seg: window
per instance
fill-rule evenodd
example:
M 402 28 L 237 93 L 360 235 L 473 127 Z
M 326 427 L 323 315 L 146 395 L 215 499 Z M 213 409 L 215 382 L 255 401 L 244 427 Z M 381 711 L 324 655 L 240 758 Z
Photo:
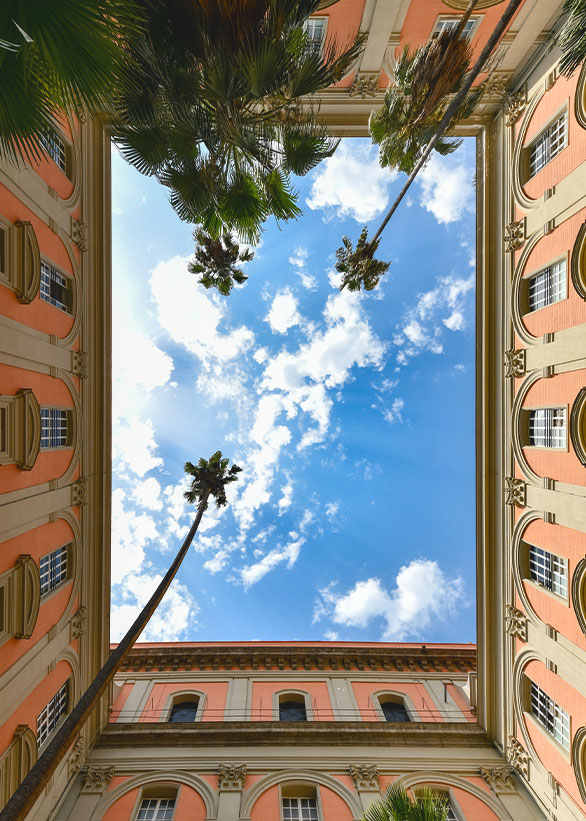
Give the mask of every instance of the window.
M 321 55 L 325 36 L 327 18 L 311 17 L 303 25 L 303 29 L 307 36 L 305 48 L 306 53 L 316 54 Z
M 70 306 L 71 302 L 70 293 L 70 286 L 67 277 L 61 274 L 53 267 L 41 260 L 41 269 L 40 296 L 43 300 L 65 312 L 70 312 Z
M 141 803 L 137 817 L 137 821 L 172 821 L 175 807 L 176 798 L 144 798 Z
M 379 702 L 385 718 L 386 722 L 408 722 L 411 720 L 402 700 L 398 698 L 387 698 L 383 700 L 384 696 Z
M 567 578 L 567 565 L 566 560 L 556 555 L 537 547 L 529 545 L 529 571 L 530 577 L 533 581 L 557 594 L 566 598 L 568 593 Z
M 529 416 L 529 443 L 531 446 L 557 449 L 565 449 L 567 440 L 566 431 L 566 408 L 540 408 L 542 409 L 531 410 Z
M 41 415 L 41 438 L 40 445 L 41 449 L 49 449 L 63 447 L 67 447 L 70 443 L 69 428 L 70 430 L 70 411 L 62 409 L 46 407 L 41 407 L 40 411 Z
M 67 579 L 68 551 L 68 546 L 66 545 L 42 557 L 40 561 L 40 572 L 41 596 L 45 595 Z
M 302 695 L 291 694 L 287 694 L 279 698 L 279 721 L 286 722 L 307 721 L 307 713 L 305 699 Z
M 199 705 L 199 699 L 194 700 L 178 701 L 173 704 L 168 720 L 170 722 L 195 722 Z
M 567 111 L 560 115 L 552 124 L 545 129 L 529 147 L 529 177 L 533 177 L 536 174 L 567 146 Z
M 318 813 L 317 798 L 289 797 L 285 797 L 282 799 L 283 805 L 283 821 L 318 821 L 319 817 Z
M 67 713 L 68 707 L 68 698 L 69 682 L 66 682 L 52 698 L 44 709 L 42 710 L 37 719 L 37 741 L 39 748 L 47 740 L 59 724 L 61 717 Z
M 435 39 L 445 32 L 456 29 L 460 21 L 459 17 L 456 16 L 452 17 L 441 17 L 437 20 L 431 35 L 431 39 Z M 481 16 L 471 16 L 467 21 L 464 26 L 461 36 L 470 39 L 473 35 L 481 19 Z
M 531 681 L 530 698 L 531 713 L 535 718 L 565 749 L 569 749 L 570 743 L 569 715 L 562 709 L 537 685 Z
M 58 134 L 53 130 L 51 130 L 41 137 L 40 142 L 41 146 L 49 156 L 64 173 L 67 173 L 67 157 L 66 146 L 64 142 Z
M 529 278 L 529 289 L 528 294 L 529 312 L 533 312 L 563 299 L 566 297 L 566 260 L 561 260 L 549 266 L 535 275 Z

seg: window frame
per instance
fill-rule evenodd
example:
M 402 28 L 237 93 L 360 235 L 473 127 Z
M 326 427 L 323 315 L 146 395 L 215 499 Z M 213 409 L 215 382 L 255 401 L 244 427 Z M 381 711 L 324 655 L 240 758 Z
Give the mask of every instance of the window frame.
M 137 821 L 141 821 L 140 814 L 143 809 L 142 805 L 146 802 L 157 802 L 154 808 L 156 814 L 153 817 L 153 821 L 164 821 L 164 819 L 158 815 L 160 808 L 161 810 L 160 803 L 173 801 L 173 808 L 168 807 L 164 808 L 165 815 L 167 809 L 172 809 L 172 813 L 170 821 L 173 821 L 177 807 L 177 797 L 151 797 L 147 796 L 142 798 L 137 811 L 136 817 Z M 145 810 L 151 809 L 150 807 L 146 807 Z
M 281 722 L 280 715 L 280 707 L 281 699 L 286 700 L 286 696 L 302 697 L 305 705 L 306 718 L 304 724 L 314 720 L 314 713 L 311 701 L 311 696 L 309 692 L 291 688 L 286 689 L 273 692 L 273 705 L 272 703 L 273 720 L 280 723 L 294 723 L 292 722 Z M 331 706 L 329 711 L 332 711 Z M 261 715 L 261 721 L 263 720 Z
M 409 723 L 418 722 L 422 720 L 408 695 L 402 692 L 386 689 L 369 694 L 378 720 L 387 723 L 392 723 L 387 721 L 386 717 L 382 708 L 381 698 L 389 697 L 389 700 L 402 700 L 403 705 L 409 718 Z
M 565 453 L 569 452 L 569 412 L 568 405 L 564 403 L 557 403 L 554 405 L 547 405 L 523 407 L 521 420 L 522 426 L 522 449 L 543 451 L 559 453 Z M 531 444 L 531 416 L 535 411 L 563 410 L 565 418 L 565 445 L 562 447 L 555 447 L 547 445 Z
M 569 592 L 571 584 L 570 572 L 568 559 L 539 546 L 524 541 L 523 545 L 525 553 L 524 559 L 523 578 L 533 586 L 553 596 L 557 600 L 569 605 Z M 551 573 L 552 581 L 552 587 L 547 586 L 547 584 L 542 583 L 531 575 L 531 550 L 541 551 L 545 554 L 558 560 L 563 563 L 566 591 L 564 595 L 553 588 L 553 569 Z
M 429 38 L 430 42 L 447 29 L 443 28 L 439 31 L 437 30 L 439 25 L 444 22 L 453 21 L 455 22 L 455 29 L 461 20 L 462 15 L 441 14 L 437 16 L 432 28 Z M 466 25 L 471 24 L 468 34 L 463 33 L 470 44 L 477 32 L 480 25 L 484 18 L 484 15 L 474 15 L 473 13 L 470 17 Z
M 544 690 L 535 682 L 525 674 L 525 712 L 530 718 L 534 725 L 537 726 L 558 749 L 563 752 L 564 758 L 569 758 L 571 753 L 572 739 L 572 722 L 571 715 L 565 710 Z M 549 730 L 547 724 L 543 722 L 533 710 L 533 704 L 534 692 L 533 687 L 537 690 L 549 701 L 548 708 L 552 705 L 562 713 L 562 730 L 561 737 L 564 738 L 564 717 L 567 717 L 567 746 L 555 736 L 553 732 Z M 553 715 L 555 721 L 556 715 L 554 710 Z
M 279 815 L 280 821 L 287 821 L 284 817 L 284 808 L 283 803 L 284 799 L 297 798 L 313 798 L 316 802 L 318 821 L 323 821 L 324 816 L 321 796 L 320 785 L 314 782 L 305 782 L 301 781 L 297 782 L 279 782 Z M 313 796 L 308 794 L 313 792 Z
M 545 309 L 562 302 L 569 298 L 568 279 L 568 252 L 557 257 L 522 278 L 523 289 L 521 310 L 522 316 L 534 315 Z M 563 263 L 564 267 L 564 277 L 563 294 L 560 298 L 534 308 L 530 307 L 530 294 L 532 281 L 544 273 L 549 269 L 553 270 L 556 265 L 560 265 Z
M 154 781 L 142 785 L 138 792 L 130 818 L 134 821 L 137 821 L 143 799 L 162 798 L 170 798 L 174 797 L 175 801 L 174 816 L 181 792 L 181 784 L 167 781 Z
M 313 21 L 323 21 L 323 31 L 321 40 L 319 50 L 315 49 L 315 53 L 317 53 L 321 56 L 323 55 L 323 51 L 327 35 L 329 17 L 326 15 L 312 15 L 303 23 L 303 30 L 307 35 L 307 31 L 305 27 L 308 22 Z M 306 43 L 306 50 L 310 51 L 309 43 Z
M 41 435 L 40 452 L 47 452 L 71 449 L 75 447 L 75 435 L 73 413 L 74 409 L 70 407 L 47 405 L 40 405 L 41 423 Z M 66 414 L 67 427 L 66 440 L 65 444 L 43 447 L 43 411 L 51 411 L 58 411 Z M 50 424 L 49 426 L 49 441 L 51 438 Z
M 206 704 L 206 693 L 192 689 L 184 689 L 182 690 L 174 691 L 168 695 L 161 713 L 159 721 L 167 723 L 171 723 L 169 720 L 174 703 L 177 699 L 185 697 L 185 700 L 191 700 L 198 699 L 198 708 L 195 719 L 193 723 L 202 722 Z
M 70 274 L 49 260 L 46 256 L 42 255 L 40 259 L 40 274 L 39 297 L 44 303 L 58 310 L 62 313 L 69 316 L 73 316 L 75 311 L 75 278 Z M 60 302 L 57 305 L 57 300 L 52 301 L 49 292 L 49 298 L 43 297 L 44 273 L 44 268 L 48 268 L 51 274 L 61 278 L 66 282 L 67 292 L 67 304 Z M 65 307 L 60 306 L 65 305 Z
M 70 181 L 72 181 L 73 175 L 73 146 L 71 142 L 61 130 L 52 126 L 51 131 L 52 133 L 39 140 L 40 147 L 43 153 L 65 176 Z M 50 141 L 62 144 L 63 164 L 56 158 L 54 153 L 51 149 Z M 45 145 L 44 138 L 49 143 Z
M 538 174 L 567 148 L 569 144 L 569 116 L 568 107 L 565 102 L 557 111 L 538 131 L 523 148 L 523 159 L 522 161 L 524 182 L 534 179 Z M 565 119 L 565 138 L 563 146 L 538 169 L 532 173 L 531 170 L 531 151 L 544 136 L 563 116 Z
M 71 680 L 69 677 L 59 688 L 49 701 L 37 716 L 36 721 L 36 735 L 38 750 L 41 751 L 46 745 L 61 725 L 70 711 L 71 689 Z M 59 714 L 56 721 L 48 731 L 42 741 L 39 738 L 39 719 L 45 711 L 49 711 L 53 702 L 57 700 L 59 704 L 64 690 L 65 700 L 65 707 Z
M 73 543 L 69 542 L 56 548 L 43 556 L 39 558 L 39 572 L 41 585 L 40 590 L 40 596 L 41 604 L 44 604 L 53 594 L 61 589 L 72 577 L 71 572 Z M 53 587 L 49 587 L 46 592 L 42 592 L 43 588 L 42 584 L 43 573 L 41 567 L 41 562 L 45 559 L 49 559 L 49 582 L 51 578 L 51 564 L 50 557 L 59 552 L 64 552 L 65 556 L 65 574 Z

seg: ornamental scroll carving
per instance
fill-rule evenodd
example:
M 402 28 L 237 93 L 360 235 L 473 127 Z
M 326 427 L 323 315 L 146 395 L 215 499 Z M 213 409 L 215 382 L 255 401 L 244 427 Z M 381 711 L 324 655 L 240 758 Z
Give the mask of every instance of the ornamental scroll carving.
M 80 479 L 72 483 L 71 488 L 72 495 L 71 504 L 73 506 L 79 506 L 87 504 L 88 498 L 88 479 L 85 477 L 81 477 Z
M 246 764 L 235 765 L 237 764 L 219 764 L 218 769 L 219 780 L 218 784 L 219 790 L 243 790 L 247 771 Z
M 522 348 L 520 349 L 512 349 L 505 351 L 505 358 L 504 362 L 505 370 L 505 377 L 507 378 L 520 377 L 524 375 L 526 370 L 526 350 Z
M 505 630 L 508 635 L 519 638 L 526 643 L 527 640 L 527 619 L 524 613 L 512 605 L 507 605 L 506 609 Z
M 505 121 L 507 126 L 514 126 L 527 106 L 526 88 L 524 88 L 514 94 L 511 94 L 507 99 L 505 105 Z
M 513 736 L 509 736 L 506 751 L 506 757 L 509 764 L 528 779 L 529 776 L 529 755 L 519 741 Z
M 513 252 L 520 249 L 525 242 L 526 238 L 525 220 L 523 217 L 521 220 L 509 222 L 505 227 L 504 235 L 505 251 L 508 252 Z
M 87 224 L 72 217 L 71 218 L 71 234 L 73 243 L 84 253 L 87 249 Z
M 505 72 L 494 71 L 491 75 L 485 82 L 482 87 L 482 101 L 487 102 L 498 103 L 506 95 L 513 73 L 509 71 Z
M 514 505 L 520 507 L 526 507 L 526 484 L 523 480 L 510 477 L 505 477 L 504 496 L 504 502 L 508 505 Z
M 485 768 L 480 768 L 480 773 L 494 793 L 513 793 L 517 792 L 513 772 L 509 765 L 502 765 L 497 767 Z
M 79 638 L 85 635 L 86 631 L 87 611 L 87 606 L 81 606 L 72 617 L 71 622 L 71 634 L 72 638 Z
M 348 96 L 360 96 L 363 100 L 367 97 L 375 97 L 377 93 L 379 74 L 378 72 L 358 72 L 355 77 Z
M 84 750 L 83 737 L 79 735 L 74 745 L 70 756 L 68 760 L 68 772 L 70 777 L 80 771 L 84 762 Z
M 101 793 L 105 791 L 115 773 L 115 765 L 104 767 L 88 766 L 83 775 L 82 792 L 89 793 Z
M 379 790 L 379 774 L 376 765 L 368 765 L 363 763 L 356 765 L 349 765 L 349 770 L 350 774 L 353 779 L 356 789 L 361 790 L 366 790 L 370 789 Z
M 87 352 L 81 351 L 72 351 L 72 373 L 77 376 L 83 379 L 87 378 L 88 374 L 88 356 Z

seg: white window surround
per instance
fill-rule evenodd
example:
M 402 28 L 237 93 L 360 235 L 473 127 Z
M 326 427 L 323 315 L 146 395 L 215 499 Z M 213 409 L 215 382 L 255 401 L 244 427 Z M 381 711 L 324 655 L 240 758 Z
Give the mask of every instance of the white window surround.
M 37 718 L 37 743 L 40 750 L 45 743 L 53 734 L 69 711 L 69 694 L 70 682 L 68 679 L 59 689 L 39 714 Z
M 319 821 L 319 810 L 316 798 L 290 797 L 284 797 L 282 800 L 282 813 L 284 821 Z
M 146 797 L 141 800 L 136 817 L 136 821 L 172 821 L 175 812 L 176 802 L 176 798 L 166 798 Z
M 192 689 L 185 689 L 172 692 L 167 698 L 159 720 L 164 722 L 168 722 L 175 702 L 182 700 L 186 701 L 198 699 L 198 707 L 194 723 L 202 720 L 205 708 L 206 694 L 200 691 Z
M 73 413 L 71 408 L 62 408 L 50 406 L 40 406 L 41 422 L 41 429 L 40 450 L 53 450 L 73 447 Z
M 570 715 L 564 710 L 541 688 L 527 677 L 528 686 L 528 712 L 538 726 L 566 752 L 569 753 L 571 736 L 570 729 Z
M 287 701 L 286 696 L 290 695 L 298 698 L 302 697 L 305 705 L 306 717 L 307 722 L 314 720 L 314 713 L 311 700 L 311 695 L 306 691 L 290 688 L 282 690 L 274 691 L 272 699 L 272 715 L 274 721 L 280 721 L 279 708 L 280 701 Z M 253 720 L 269 720 L 267 715 L 262 715 L 257 719 L 253 714 L 252 719 Z M 333 708 L 330 707 L 328 711 L 333 714 Z
M 566 559 L 537 546 L 528 544 L 528 559 L 529 579 L 542 588 L 567 601 L 568 597 L 568 563 Z
M 41 147 L 46 154 L 60 169 L 68 177 L 68 151 L 69 147 L 68 143 L 61 133 L 59 133 L 56 129 L 52 129 L 50 133 L 41 137 L 40 142 Z
M 563 405 L 556 405 L 547 407 L 528 408 L 524 407 L 523 411 L 527 414 L 528 426 L 527 436 L 524 446 L 530 448 L 563 451 L 568 451 L 568 407 Z
M 567 267 L 567 258 L 563 257 L 552 262 L 527 276 L 523 280 L 527 289 L 527 297 L 526 301 L 527 309 L 526 313 L 533 313 L 568 298 Z
M 372 706 L 379 721 L 385 722 L 387 721 L 381 705 L 381 699 L 384 703 L 386 696 L 390 700 L 402 700 L 403 704 L 411 722 L 419 722 L 421 719 L 409 696 L 402 692 L 386 689 L 370 694 L 370 701 Z
M 69 579 L 71 543 L 61 546 L 40 558 L 39 566 L 41 590 L 40 595 L 44 602 L 47 599 L 48 595 L 61 586 Z
M 280 821 L 314 821 L 322 821 L 323 817 L 323 811 L 320 792 L 319 785 L 314 783 L 300 783 L 283 783 L 279 784 L 279 797 Z M 294 802 L 299 808 L 300 800 L 311 801 L 314 808 L 313 814 L 308 814 L 306 806 L 306 814 L 302 814 L 296 815 L 291 813 L 285 814 L 285 802 Z
M 40 264 L 40 299 L 65 313 L 71 315 L 73 312 L 73 278 L 45 259 L 41 259 Z
M 527 174 L 529 180 L 535 176 L 568 145 L 568 113 L 566 107 L 553 116 L 549 121 L 528 144 L 526 148 L 527 156 Z
M 306 52 L 322 54 L 327 31 L 328 17 L 311 16 L 303 23 L 303 30 L 307 33 Z
M 434 39 L 445 31 L 456 29 L 460 21 L 461 17 L 456 15 L 442 15 L 437 18 L 432 31 L 430 39 Z M 483 15 L 471 15 L 464 27 L 462 35 L 470 41 L 475 34 L 483 18 Z

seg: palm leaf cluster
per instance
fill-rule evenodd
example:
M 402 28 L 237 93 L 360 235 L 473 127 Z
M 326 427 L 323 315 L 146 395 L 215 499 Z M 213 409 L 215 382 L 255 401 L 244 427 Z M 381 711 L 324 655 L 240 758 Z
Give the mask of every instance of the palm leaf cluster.
M 379 146 L 379 159 L 381 166 L 394 168 L 410 174 L 423 152 L 434 135 L 450 102 L 450 97 L 460 89 L 470 64 L 471 54 L 469 42 L 455 31 L 446 31 L 411 53 L 406 46 L 396 65 L 393 79 L 386 93 L 383 106 L 371 115 L 369 126 L 373 142 Z M 469 93 L 453 118 L 449 127 L 470 115 L 478 99 L 480 91 L 476 90 Z M 435 150 L 442 155 L 450 154 L 458 148 L 462 141 L 452 138 L 441 138 L 436 143 Z
M 362 36 L 344 48 L 332 40 L 325 44 L 322 55 L 308 50 L 303 23 L 318 6 L 319 0 L 174 0 L 148 6 L 149 22 L 145 31 L 130 39 L 129 57 L 138 68 L 139 88 L 131 87 L 122 95 L 112 132 L 124 157 L 143 174 L 154 176 L 170 190 L 170 202 L 182 220 L 196 223 L 217 240 L 225 232 L 234 232 L 248 242 L 258 242 L 261 224 L 271 215 L 285 221 L 300 214 L 289 175 L 303 175 L 335 151 L 338 141 L 330 138 L 318 123 L 316 110 L 301 101 L 332 85 L 346 73 L 362 49 Z
M 225 489 L 228 484 L 237 481 L 237 475 L 242 470 L 238 465 L 233 465 L 228 469 L 229 459 L 222 457 L 221 451 L 217 451 L 207 460 L 201 457 L 196 465 L 189 461 L 185 463 L 184 469 L 187 475 L 191 477 L 191 483 L 189 489 L 183 493 L 189 503 L 199 503 L 206 500 L 210 494 L 215 500 L 217 507 L 225 506 L 227 502 Z
M 562 51 L 560 66 L 562 73 L 570 75 L 583 63 L 586 57 L 586 0 L 566 0 L 563 10 L 566 16 L 559 38 L 559 44 Z
M 449 810 L 449 802 L 444 796 L 429 789 L 418 790 L 415 797 L 411 797 L 408 792 L 399 785 L 390 784 L 383 799 L 372 803 L 364 815 L 364 821 L 446 821 Z
M 216 288 L 223 296 L 229 296 L 234 283 L 243 284 L 248 278 L 237 265 L 238 262 L 247 262 L 253 259 L 254 253 L 249 247 L 241 251 L 240 247 L 230 234 L 225 233 L 218 239 L 213 238 L 200 228 L 194 231 L 196 247 L 194 260 L 190 261 L 188 265 L 189 272 L 200 276 L 198 281 L 207 289 Z
M 48 2 L 25 0 L 3 0 L 0 4 L 0 154 L 14 162 L 19 158 L 37 161 L 41 157 L 39 145 L 43 138 L 50 136 L 55 125 L 55 112 L 64 110 L 102 112 L 111 109 L 118 89 L 122 83 L 129 85 L 131 63 L 122 46 L 131 32 L 136 35 L 141 29 L 139 10 L 135 0 L 52 0 Z
M 354 249 L 351 241 L 347 236 L 343 236 L 343 245 L 336 252 L 336 260 L 335 268 L 342 276 L 340 291 L 347 287 L 349 291 L 359 291 L 362 287 L 367 291 L 372 291 L 380 281 L 381 276 L 385 274 L 391 263 L 377 260 L 374 256 L 379 244 L 379 240 L 368 240 L 366 227 L 364 227 Z

